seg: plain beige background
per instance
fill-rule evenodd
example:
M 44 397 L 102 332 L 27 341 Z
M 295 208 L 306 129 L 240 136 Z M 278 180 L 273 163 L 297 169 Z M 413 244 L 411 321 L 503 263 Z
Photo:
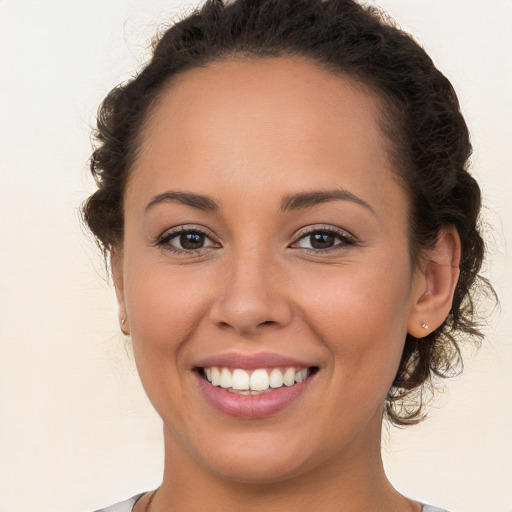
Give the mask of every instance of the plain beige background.
M 90 149 L 89 135 L 97 106 L 110 87 L 134 73 L 146 58 L 148 44 L 158 25 L 184 6 L 189 9 L 195 4 L 178 0 L 122 0 L 57 1 L 0 0 L 0 399 L 0 512 L 50 512 L 89 511 L 159 485 L 162 466 L 161 426 L 138 383 L 129 347 L 118 331 L 112 287 L 108 284 L 99 252 L 79 223 L 79 206 L 93 186 L 86 170 Z M 475 150 L 472 167 L 484 190 L 486 221 L 492 224 L 487 275 L 493 280 L 502 302 L 501 312 L 490 317 L 489 336 L 479 354 L 469 359 L 463 376 L 451 381 L 424 424 L 406 431 L 391 428 L 384 436 L 384 455 L 389 477 L 404 494 L 459 512 L 512 512 L 512 398 L 512 284 L 510 254 L 512 239 L 512 177 L 510 159 L 512 143 L 512 0 L 376 0 L 405 28 L 415 35 L 454 84 L 470 127 Z

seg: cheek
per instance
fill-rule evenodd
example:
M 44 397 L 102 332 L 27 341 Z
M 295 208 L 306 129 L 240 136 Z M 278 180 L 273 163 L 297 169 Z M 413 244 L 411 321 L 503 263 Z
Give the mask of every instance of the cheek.
M 137 265 L 132 262 L 128 273 L 125 274 L 125 296 L 127 313 L 130 320 L 130 329 L 136 365 L 143 386 L 152 404 L 163 418 L 172 418 L 178 424 L 183 421 L 188 407 L 187 402 L 182 400 L 188 369 L 182 362 L 187 353 L 187 341 L 191 339 L 198 327 L 198 320 L 207 310 L 207 300 L 195 282 L 187 287 L 191 280 L 184 278 L 183 272 L 163 268 L 161 264 Z
M 330 276 L 312 276 L 302 279 L 297 285 L 297 296 L 303 297 L 300 307 L 303 316 L 318 342 L 327 345 L 335 363 L 335 371 L 342 370 L 344 378 L 387 381 L 392 382 L 399 364 L 406 336 L 409 311 L 409 272 L 385 271 L 386 267 L 382 266 L 374 271 L 370 266 L 348 266 L 344 268 L 334 269 Z M 409 268 L 396 264 L 397 269 Z
M 160 338 L 167 338 L 167 342 L 192 323 L 194 314 L 193 310 L 197 309 L 200 301 L 193 290 L 184 290 L 179 286 L 179 282 L 174 283 L 169 279 L 153 279 L 149 276 L 143 280 L 145 281 L 131 287 L 128 291 L 127 307 L 133 336 L 137 338 L 141 337 L 158 342 Z
M 184 276 L 184 272 L 179 269 L 170 269 L 165 267 L 165 263 L 155 263 L 149 265 L 132 261 L 125 274 L 125 296 L 127 313 L 130 320 L 130 329 L 133 341 L 134 349 L 143 356 L 142 352 L 153 353 L 157 356 L 179 351 L 180 347 L 198 326 L 198 318 L 207 313 L 209 298 L 204 294 L 207 287 L 199 286 L 197 280 L 190 276 Z

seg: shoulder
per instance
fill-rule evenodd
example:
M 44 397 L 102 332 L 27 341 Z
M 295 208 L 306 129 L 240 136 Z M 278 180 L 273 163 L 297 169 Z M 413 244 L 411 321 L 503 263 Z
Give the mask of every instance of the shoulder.
M 94 512 L 132 512 L 133 507 L 136 502 L 145 494 L 143 493 L 134 496 L 126 500 L 110 506 L 109 507 L 100 509 Z
M 448 512 L 447 510 L 432 506 L 433 505 L 423 505 L 422 510 L 421 512 Z

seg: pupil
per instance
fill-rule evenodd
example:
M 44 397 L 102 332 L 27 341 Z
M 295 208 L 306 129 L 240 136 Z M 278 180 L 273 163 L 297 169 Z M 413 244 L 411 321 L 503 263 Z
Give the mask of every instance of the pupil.
M 180 235 L 180 242 L 181 246 L 185 249 L 197 249 L 202 247 L 204 243 L 204 236 L 200 234 L 196 233 L 185 233 Z
M 335 237 L 331 234 L 327 233 L 318 233 L 311 235 L 311 244 L 313 248 L 318 249 L 328 248 L 333 246 Z

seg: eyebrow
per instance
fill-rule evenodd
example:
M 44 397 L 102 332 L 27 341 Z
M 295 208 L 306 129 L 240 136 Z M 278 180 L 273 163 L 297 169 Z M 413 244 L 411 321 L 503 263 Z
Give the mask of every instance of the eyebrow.
M 205 195 L 181 191 L 166 191 L 166 192 L 159 194 L 152 198 L 145 208 L 145 213 L 159 204 L 169 202 L 177 202 L 200 210 L 216 212 L 220 209 L 217 203 L 210 197 Z
M 375 210 L 365 201 L 346 189 L 335 189 L 333 190 L 325 190 L 300 193 L 287 196 L 283 198 L 281 206 L 282 211 L 303 209 L 312 207 L 322 203 L 339 200 L 352 202 L 362 206 L 369 210 L 374 215 L 376 215 Z
M 285 196 L 282 201 L 280 210 L 285 211 L 303 209 L 312 207 L 322 203 L 340 200 L 353 202 L 366 208 L 376 216 L 374 209 L 365 201 L 346 189 L 335 189 L 331 190 L 313 191 L 294 194 Z M 177 202 L 205 211 L 209 211 L 216 212 L 220 210 L 219 206 L 213 198 L 205 195 L 181 191 L 168 191 L 154 196 L 145 208 L 146 212 L 155 207 L 156 205 L 167 202 Z

